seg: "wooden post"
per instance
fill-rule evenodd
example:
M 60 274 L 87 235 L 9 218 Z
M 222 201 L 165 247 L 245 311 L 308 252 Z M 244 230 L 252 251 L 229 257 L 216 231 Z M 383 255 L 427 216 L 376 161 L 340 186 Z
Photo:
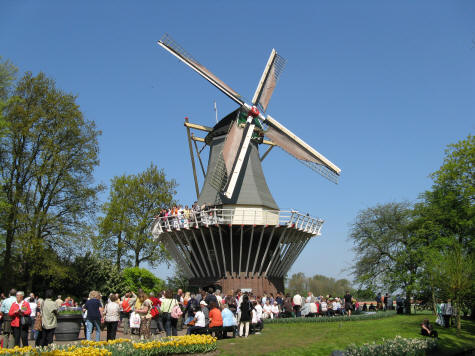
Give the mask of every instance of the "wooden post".
M 193 141 L 196 151 L 199 161 L 202 171 L 203 175 L 204 178 L 206 176 L 203 164 L 200 156 L 200 152 L 197 145 L 196 140 L 194 140 L 194 136 L 192 133 L 192 137 Z
M 185 125 L 186 127 L 188 139 L 190 155 L 192 166 L 193 173 L 195 185 L 196 195 L 198 201 L 199 195 L 199 187 L 197 177 L 195 164 L 193 150 L 191 139 L 190 129 L 186 124 L 187 123 L 189 122 L 188 117 L 185 117 Z

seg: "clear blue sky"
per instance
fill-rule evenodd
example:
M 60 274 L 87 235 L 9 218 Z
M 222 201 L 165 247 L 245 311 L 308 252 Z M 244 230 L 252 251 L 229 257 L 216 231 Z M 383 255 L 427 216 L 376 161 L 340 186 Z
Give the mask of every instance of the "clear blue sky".
M 185 48 L 235 90 L 248 98 L 252 96 L 271 49 L 275 48 L 288 62 L 267 111 L 343 169 L 340 185 L 335 185 L 317 175 L 282 151 L 275 149 L 263 164 L 269 187 L 282 210 L 292 208 L 326 219 L 323 234 L 309 243 L 290 271 L 349 278 L 346 270 L 354 261 L 347 232 L 358 211 L 379 203 L 414 199 L 432 184 L 427 176 L 441 165 L 445 146 L 466 137 L 475 128 L 475 44 L 475 1 L 469 1 L 325 1 L 37 1 L 2 0 L 0 4 L 0 55 L 11 60 L 23 71 L 44 72 L 55 79 L 60 88 L 78 95 L 78 102 L 87 118 L 95 121 L 103 134 L 100 139 L 101 163 L 95 174 L 98 182 L 108 183 L 114 175 L 141 172 L 153 162 L 179 182 L 178 199 L 184 204 L 192 202 L 195 196 L 183 118 L 187 116 L 194 122 L 212 126 L 214 120 L 213 101 L 217 102 L 219 113 L 223 115 L 236 108 L 234 103 L 155 43 L 167 31 Z M 164 267 L 154 271 L 162 278 L 172 273 Z

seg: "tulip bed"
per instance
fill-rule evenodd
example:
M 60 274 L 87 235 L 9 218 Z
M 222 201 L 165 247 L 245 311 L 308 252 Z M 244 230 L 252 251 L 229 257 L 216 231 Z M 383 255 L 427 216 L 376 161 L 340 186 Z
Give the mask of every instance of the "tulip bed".
M 132 341 L 128 339 L 119 339 L 111 341 L 102 341 L 98 342 L 90 341 L 83 341 L 79 344 L 73 345 L 54 345 L 44 348 L 27 347 L 10 349 L 0 349 L 0 355 L 6 354 L 10 355 L 33 356 L 110 356 L 148 356 L 178 354 L 195 353 L 204 353 L 216 350 L 216 338 L 209 335 L 189 335 L 185 336 L 170 337 L 162 340 L 140 341 Z

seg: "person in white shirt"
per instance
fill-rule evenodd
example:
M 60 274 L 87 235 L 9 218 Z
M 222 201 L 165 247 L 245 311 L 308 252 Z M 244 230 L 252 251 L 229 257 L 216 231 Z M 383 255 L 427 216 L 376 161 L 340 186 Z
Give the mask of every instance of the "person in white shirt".
M 321 306 L 321 313 L 324 315 L 328 315 L 328 307 L 327 303 L 325 299 L 322 299 Z
M 309 311 L 309 315 L 308 313 L 307 317 L 314 317 L 318 316 L 318 310 L 316 302 L 310 302 L 309 305 L 310 306 Z
M 187 334 L 189 335 L 199 333 L 203 330 L 204 330 L 206 325 L 205 316 L 202 310 L 201 309 L 196 311 L 193 319 L 194 323 L 195 324 L 187 329 Z M 201 303 L 205 303 L 204 301 Z
M 315 298 L 312 292 L 308 292 L 308 295 L 306 299 L 306 303 L 310 303 L 315 302 Z
M 221 291 L 218 289 L 217 289 L 214 294 L 215 294 L 218 304 L 218 307 L 221 308 L 222 306 L 222 302 Z
M 263 319 L 269 319 L 267 318 L 273 319 L 272 307 L 269 300 L 266 300 L 266 301 L 263 308 Z
M 301 316 L 301 312 L 300 312 L 303 300 L 301 299 L 303 299 L 299 293 L 297 292 L 298 293 L 294 295 L 293 300 L 293 307 L 296 318 Z
M 272 312 L 273 318 L 278 318 L 279 312 L 280 312 L 278 304 L 277 300 L 276 302 L 275 300 L 272 306 L 271 311 Z
M 336 300 L 333 300 L 332 304 L 333 316 L 337 313 L 337 304 Z

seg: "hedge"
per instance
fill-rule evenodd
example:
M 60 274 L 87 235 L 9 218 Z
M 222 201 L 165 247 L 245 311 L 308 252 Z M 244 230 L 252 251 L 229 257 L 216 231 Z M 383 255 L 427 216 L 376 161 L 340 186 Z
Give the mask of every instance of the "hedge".
M 276 324 L 299 323 L 315 323 L 338 322 L 356 321 L 365 320 L 371 320 L 380 319 L 396 315 L 396 311 L 388 311 L 384 312 L 380 311 L 381 312 L 363 314 L 353 315 L 350 317 L 346 316 L 324 317 L 296 317 L 286 318 L 266 319 L 263 321 L 267 324 Z

